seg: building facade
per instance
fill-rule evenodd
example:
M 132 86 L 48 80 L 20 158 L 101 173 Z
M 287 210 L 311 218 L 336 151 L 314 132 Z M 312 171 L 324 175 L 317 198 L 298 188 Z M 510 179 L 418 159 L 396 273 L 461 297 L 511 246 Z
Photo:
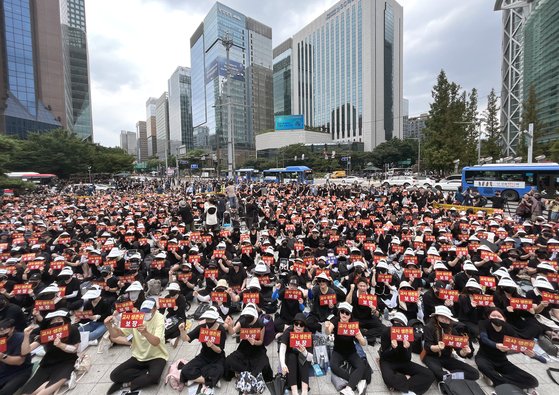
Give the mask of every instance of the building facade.
M 136 125 L 137 145 L 137 156 L 138 162 L 142 162 L 147 161 L 148 157 L 148 146 L 146 121 L 138 121 Z
M 423 138 L 423 131 L 426 127 L 426 122 L 430 116 L 426 112 L 420 115 L 415 117 L 409 117 L 407 123 L 407 127 L 404 131 L 403 139 L 410 138 L 415 139 L 419 138 Z
M 292 50 L 293 43 L 291 37 L 273 49 L 273 83 L 274 105 L 274 116 L 287 115 L 292 115 L 291 103 L 292 99 L 292 82 L 291 78 Z
M 538 120 L 543 125 L 539 135 L 540 142 L 549 143 L 559 139 L 559 2 L 551 0 L 539 0 L 527 19 L 524 28 L 523 93 L 524 100 L 527 99 L 530 87 L 534 87 L 537 99 L 537 108 Z
M 85 14 L 84 0 L 1 0 L 0 5 L 0 73 L 3 80 L 0 84 L 0 109 L 0 132 L 25 138 L 28 131 L 41 131 L 63 127 L 77 134 L 80 138 L 92 140 L 93 136 Z
M 191 77 L 190 68 L 184 67 L 178 67 L 168 81 L 169 130 L 170 142 L 170 153 L 176 155 L 180 146 L 184 145 L 188 151 L 193 148 L 192 104 L 191 83 Z
M 169 126 L 169 116 L 168 97 L 168 93 L 164 92 L 157 100 L 156 105 L 155 116 L 157 147 L 156 155 L 161 160 L 165 160 L 172 152 L 170 151 Z
M 403 133 L 402 99 L 403 95 L 403 46 L 402 42 L 403 20 L 403 8 L 394 0 L 342 0 L 293 36 L 291 54 L 291 113 L 305 115 L 307 126 L 328 132 L 336 142 L 362 142 L 367 152 L 383 142 L 394 137 L 401 138 Z
M 228 105 L 231 106 L 232 127 L 237 161 L 254 154 L 255 144 L 254 135 L 259 131 L 273 128 L 272 69 L 272 32 L 271 28 L 218 2 L 216 2 L 190 40 L 192 69 L 193 142 L 195 147 L 218 151 L 218 157 L 222 159 L 227 157 L 226 151 L 228 124 Z M 226 49 L 223 44 L 226 37 L 232 41 L 228 62 Z
M 120 148 L 127 152 L 128 154 L 133 156 L 137 158 L 137 136 L 135 132 L 122 130 L 120 134 Z
M 150 97 L 146 103 L 146 127 L 148 146 L 148 157 L 157 156 L 157 141 L 156 118 L 156 114 L 157 98 Z

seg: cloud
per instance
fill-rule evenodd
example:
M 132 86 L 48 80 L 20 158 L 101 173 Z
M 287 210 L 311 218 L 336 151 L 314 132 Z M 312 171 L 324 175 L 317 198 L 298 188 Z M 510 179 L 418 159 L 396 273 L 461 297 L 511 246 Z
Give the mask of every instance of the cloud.
M 95 141 L 108 146 L 118 145 L 120 130 L 135 130 L 136 121 L 145 119 L 145 103 L 149 96 L 158 97 L 167 89 L 167 80 L 177 66 L 190 66 L 190 38 L 214 3 L 210 0 L 86 0 Z M 465 2 L 442 0 L 398 0 L 404 7 L 404 95 L 410 102 L 410 115 L 416 115 L 429 109 L 432 88 L 441 69 L 446 71 L 449 79 L 458 83 L 465 89 L 479 88 L 481 106 L 491 88 L 500 89 L 501 14 L 493 11 L 492 2 L 485 0 L 469 0 Z M 294 0 L 272 1 L 250 0 L 223 0 L 222 3 L 273 28 L 273 45 L 277 45 L 297 32 L 337 2 L 336 0 Z

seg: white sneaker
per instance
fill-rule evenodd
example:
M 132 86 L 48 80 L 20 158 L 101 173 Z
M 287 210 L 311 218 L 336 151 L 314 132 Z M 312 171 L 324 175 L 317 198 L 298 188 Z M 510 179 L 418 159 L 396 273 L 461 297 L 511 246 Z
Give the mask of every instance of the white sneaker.
M 89 346 L 97 346 L 99 342 L 97 341 L 99 340 L 90 340 L 88 343 Z
M 341 390 L 340 393 L 343 395 L 355 395 L 354 391 L 349 387 L 347 386 Z
M 357 386 L 357 391 L 359 395 L 361 395 L 365 393 L 365 390 L 367 386 L 366 380 L 360 380 Z
M 410 392 L 402 393 L 402 395 L 416 395 L 416 393 L 412 391 L 408 391 Z

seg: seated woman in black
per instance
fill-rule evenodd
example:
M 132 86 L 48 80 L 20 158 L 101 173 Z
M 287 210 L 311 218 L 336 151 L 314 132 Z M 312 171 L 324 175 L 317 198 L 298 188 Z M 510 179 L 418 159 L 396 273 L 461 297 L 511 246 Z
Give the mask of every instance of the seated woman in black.
M 353 308 L 348 302 L 341 302 L 338 307 L 339 316 L 325 323 L 325 331 L 327 335 L 334 334 L 334 345 L 330 362 L 332 372 L 348 382 L 347 386 L 340 391 L 344 395 L 353 395 L 355 390 L 360 394 L 364 394 L 368 383 L 370 382 L 372 372 L 366 360 L 362 359 L 357 352 L 355 341 L 359 342 L 362 347 L 367 344 L 365 339 L 359 329 L 352 335 L 340 334 L 345 330 L 339 325 L 357 321 L 351 320 L 351 316 Z M 353 366 L 354 370 L 350 373 L 340 367 L 345 360 Z
M 187 303 L 183 294 L 181 294 L 179 284 L 175 282 L 171 282 L 167 287 L 167 294 L 166 298 L 175 299 L 175 307 L 160 308 L 159 310 L 163 315 L 166 311 L 165 317 L 175 321 L 170 325 L 166 325 L 165 334 L 165 340 L 176 339 L 180 335 L 179 330 L 179 324 L 186 322 L 186 311 Z M 173 345 L 174 346 L 178 345 L 177 344 L 176 340 Z
M 352 316 L 359 322 L 361 331 L 363 335 L 367 339 L 369 343 L 374 344 L 376 339 L 381 337 L 384 327 L 380 319 L 380 314 L 376 307 L 373 307 L 362 297 L 373 293 L 374 289 L 370 290 L 368 279 L 365 277 L 360 277 L 357 281 L 357 285 L 351 283 L 349 292 L 346 298 L 346 302 L 350 303 L 353 308 Z
M 296 347 L 290 347 L 290 341 L 291 333 L 297 333 L 308 332 L 306 324 L 306 316 L 302 313 L 297 313 L 293 321 L 293 325 L 288 327 L 283 333 L 280 338 L 280 344 L 279 359 L 283 375 L 287 377 L 287 385 L 291 390 L 292 395 L 298 395 L 298 390 L 301 389 L 301 395 L 307 395 L 309 388 L 309 371 L 313 357 L 313 352 L 312 345 L 306 348 L 302 346 Z
M 237 322 L 233 325 L 229 325 L 229 334 L 242 333 L 242 329 L 251 329 L 256 328 L 261 330 L 256 338 L 250 337 L 241 340 L 237 350 L 231 353 L 226 359 L 226 370 L 225 377 L 228 381 L 236 374 L 245 371 L 249 371 L 255 378 L 258 374 L 262 373 L 263 378 L 267 383 L 273 379 L 273 374 L 266 351 L 266 347 L 263 345 L 265 330 L 263 325 L 258 319 L 258 313 L 255 305 L 251 304 L 247 304 L 247 306 L 243 309 Z
M 507 383 L 515 385 L 521 388 L 534 388 L 538 386 L 538 381 L 534 376 L 519 368 L 507 359 L 507 353 L 511 350 L 503 345 L 504 336 L 508 336 L 517 337 L 518 336 L 511 325 L 507 323 L 503 312 L 497 308 L 493 308 L 489 310 L 488 320 L 480 321 L 480 347 L 476 356 L 475 361 L 481 373 L 491 380 L 493 386 Z M 534 351 L 528 350 L 523 353 L 530 357 L 534 357 Z
M 15 321 L 9 318 L 0 320 L 0 337 L 6 339 L 6 348 L 5 352 L 0 353 L 0 395 L 13 395 L 31 376 L 32 370 L 31 355 L 22 356 L 21 350 L 24 334 L 15 330 Z
M 185 383 L 188 387 L 194 383 L 198 383 L 204 385 L 200 393 L 206 393 L 211 392 L 223 375 L 225 368 L 225 355 L 224 348 L 227 334 L 222 325 L 217 322 L 219 315 L 215 308 L 211 307 L 202 314 L 201 319 L 205 321 L 187 334 L 185 331 L 185 326 L 184 322 L 179 325 L 180 334 L 183 341 L 190 342 L 196 339 L 199 340 L 201 328 L 206 328 L 220 331 L 220 337 L 219 344 L 210 341 L 202 343 L 202 347 L 199 354 L 182 367 L 181 374 L 181 381 Z M 208 387 L 211 391 L 206 391 Z
M 383 380 L 388 388 L 406 393 L 411 392 L 420 395 L 427 391 L 435 379 L 433 373 L 427 368 L 411 361 L 411 345 L 409 341 L 391 340 L 391 328 L 386 328 L 381 337 L 381 346 L 379 350 L 380 361 L 379 365 Z M 407 317 L 402 312 L 396 312 L 391 319 L 393 327 L 404 327 L 408 325 Z
M 70 316 L 68 310 L 58 310 L 48 314 L 41 323 L 41 329 L 51 329 L 64 325 L 68 325 L 68 334 L 62 338 L 56 338 L 55 340 L 44 345 L 45 354 L 40 363 L 39 369 L 35 373 L 29 382 L 26 383 L 21 391 L 22 394 L 31 394 L 41 392 L 47 394 L 53 394 L 69 380 L 73 371 L 81 338 L 78 329 L 70 325 Z M 21 348 L 21 352 L 22 356 L 26 356 L 41 344 L 37 341 L 31 341 L 30 336 L 35 327 L 31 326 L 24 329 L 24 336 Z
M 488 307 L 480 306 L 473 295 L 482 294 L 482 289 L 478 282 L 474 278 L 470 278 L 463 289 L 459 297 L 458 306 L 458 320 L 467 327 L 470 334 L 473 338 L 479 338 L 479 321 L 485 318 Z
M 445 306 L 436 306 L 435 311 L 424 330 L 424 347 L 426 354 L 423 360 L 424 364 L 432 371 L 439 382 L 444 380 L 445 370 L 451 373 L 460 372 L 464 372 L 464 378 L 468 380 L 477 380 L 479 377 L 479 372 L 474 368 L 464 362 L 452 357 L 453 349 L 463 358 L 473 355 L 468 342 L 462 349 L 457 349 L 446 345 L 443 341 L 443 334 L 451 335 L 451 325 L 457 321 L 452 315 L 451 311 Z

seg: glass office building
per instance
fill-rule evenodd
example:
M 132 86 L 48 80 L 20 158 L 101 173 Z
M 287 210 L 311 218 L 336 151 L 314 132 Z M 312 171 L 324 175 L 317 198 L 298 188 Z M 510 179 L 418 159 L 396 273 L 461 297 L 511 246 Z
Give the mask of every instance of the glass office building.
M 524 100 L 526 100 L 531 87 L 534 87 L 538 101 L 537 106 L 538 118 L 543 127 L 541 138 L 541 142 L 551 142 L 559 139 L 559 2 L 555 0 L 540 0 L 532 11 L 524 25 L 524 63 L 523 72 Z
M 169 127 L 170 149 L 171 154 L 176 155 L 180 146 L 184 144 L 187 150 L 194 148 L 193 147 L 192 106 L 191 81 L 191 77 L 190 68 L 184 67 L 178 67 L 168 81 L 169 121 Z
M 218 2 L 212 8 L 191 38 L 192 113 L 193 121 L 193 145 L 200 148 L 225 150 L 227 141 L 228 119 L 227 109 L 229 92 L 232 111 L 232 125 L 236 154 L 253 152 L 255 147 L 254 135 L 261 130 L 273 128 L 273 99 L 271 93 L 273 88 L 272 73 L 272 29 Z M 222 41 L 228 35 L 233 44 L 229 52 L 229 73 L 227 66 L 227 53 Z
M 291 114 L 304 114 L 307 126 L 329 132 L 333 140 L 340 142 L 361 142 L 368 152 L 384 141 L 396 137 L 401 138 L 403 130 L 403 75 L 402 71 L 403 57 L 402 51 L 403 9 L 395 0 L 342 0 L 293 36 L 291 54 Z M 275 93 L 274 107 L 280 109 L 284 107 L 285 99 Z
M 0 112 L 0 133 L 25 138 L 30 131 L 43 131 L 57 128 L 62 125 L 40 100 L 38 95 L 36 77 L 37 73 L 34 46 L 34 23 L 32 5 L 29 0 L 1 0 L 0 5 Z
M 163 160 L 173 153 L 170 151 L 169 124 L 169 119 L 168 96 L 167 92 L 165 92 L 157 99 L 155 111 L 156 135 L 156 147 L 157 149 L 156 154 L 159 159 Z
M 287 115 L 292 115 L 291 106 L 291 85 L 292 39 L 290 38 L 272 50 L 273 52 L 273 82 L 274 104 L 274 116 Z

